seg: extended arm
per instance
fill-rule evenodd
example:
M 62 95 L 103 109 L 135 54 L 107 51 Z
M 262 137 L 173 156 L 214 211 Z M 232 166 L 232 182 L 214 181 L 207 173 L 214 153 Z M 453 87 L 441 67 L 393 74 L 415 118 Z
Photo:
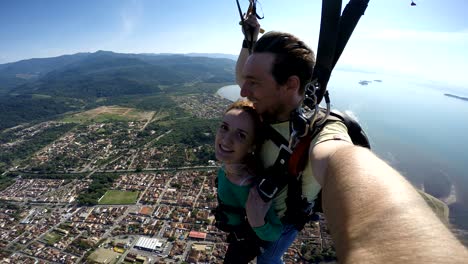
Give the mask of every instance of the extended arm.
M 430 209 L 409 182 L 397 172 L 367 149 L 354 146 L 338 141 L 327 141 L 317 145 L 313 148 L 311 157 L 314 167 L 314 174 L 323 187 L 323 206 L 337 251 L 340 263 L 358 263 L 362 262 L 377 263 L 464 263 L 468 257 L 468 253 L 464 248 Z
M 246 61 L 249 55 L 249 52 L 247 48 L 242 48 L 239 55 L 238 59 L 236 63 L 236 83 L 240 86 L 241 86 L 243 82 L 242 71 Z
M 253 38 L 254 42 L 257 41 L 259 33 L 260 27 L 260 25 L 255 15 L 251 15 L 251 16 L 245 19 L 244 21 L 245 25 L 241 28 L 243 28 L 244 39 L 250 40 L 251 36 L 250 32 L 253 31 Z M 242 47 L 236 65 L 236 83 L 240 86 L 243 82 L 242 71 L 246 61 L 249 55 L 249 51 L 248 48 Z

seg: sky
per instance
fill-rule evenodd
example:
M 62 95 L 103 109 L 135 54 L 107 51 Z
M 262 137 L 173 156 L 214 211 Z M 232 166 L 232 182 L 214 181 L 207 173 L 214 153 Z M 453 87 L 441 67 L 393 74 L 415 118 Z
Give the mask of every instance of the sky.
M 32 58 L 40 58 L 103 50 L 126 53 L 217 53 L 238 54 L 243 38 L 239 24 L 239 16 L 235 0 L 98 0 L 63 1 L 59 0 L 13 0 L 0 0 L 0 64 Z M 468 8 L 468 0 L 414 0 L 417 6 L 410 6 L 412 0 L 370 0 L 366 13 L 361 19 L 336 67 L 338 68 L 406 76 L 440 85 L 449 85 L 468 90 L 468 24 L 465 13 Z M 319 35 L 321 4 L 320 0 L 259 0 L 265 18 L 259 22 L 266 31 L 275 30 L 290 32 L 303 40 L 316 51 Z M 247 8 L 248 0 L 240 0 L 243 10 Z

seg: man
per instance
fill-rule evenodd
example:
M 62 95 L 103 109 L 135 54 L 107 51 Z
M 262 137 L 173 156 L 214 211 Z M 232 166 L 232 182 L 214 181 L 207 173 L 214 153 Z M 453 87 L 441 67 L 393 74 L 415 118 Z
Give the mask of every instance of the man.
M 312 140 L 309 152 L 308 163 L 302 175 L 302 196 L 312 203 L 321 188 L 323 193 L 323 207 L 335 245 L 339 261 L 345 263 L 367 262 L 384 263 L 400 262 L 409 263 L 461 263 L 468 258 L 466 250 L 454 237 L 442 222 L 438 219 L 411 185 L 398 173 L 368 150 L 352 144 L 345 125 L 340 122 L 334 122 L 325 126 L 319 134 Z M 305 85 L 310 78 L 315 61 L 313 52 L 301 41 L 292 35 L 278 32 L 269 32 L 257 41 L 259 25 L 255 17 L 250 16 L 244 24 L 245 39 L 236 67 L 236 79 L 241 88 L 241 96 L 246 97 L 253 102 L 259 114 L 286 139 L 290 139 L 289 128 L 290 113 L 301 105 Z M 257 263 L 282 263 L 281 257 L 297 236 L 298 229 L 285 218 L 287 190 L 285 188 L 275 196 L 272 205 L 284 224 L 283 234 L 278 241 L 269 243 L 263 247 L 263 253 L 257 257 Z M 246 212 L 249 223 L 253 228 L 264 225 L 264 217 L 269 207 L 260 197 L 257 191 L 254 187 L 250 193 L 246 206 Z M 279 150 L 270 140 L 262 146 L 261 155 L 263 164 L 266 168 L 274 163 Z M 256 43 L 250 56 L 248 52 L 250 31 L 253 30 Z

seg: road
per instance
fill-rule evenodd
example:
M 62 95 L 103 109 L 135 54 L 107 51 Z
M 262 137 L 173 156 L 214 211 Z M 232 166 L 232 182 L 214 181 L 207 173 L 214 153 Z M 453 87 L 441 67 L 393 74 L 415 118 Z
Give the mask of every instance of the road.
M 101 238 L 103 239 L 111 237 L 112 232 L 127 215 L 131 209 L 138 210 L 141 199 L 150 187 L 154 180 L 154 177 L 141 194 L 135 205 L 121 205 L 126 207 L 125 212 L 116 219 L 113 223 L 105 232 Z M 185 166 L 187 167 L 173 168 L 148 168 L 142 170 L 145 172 L 175 171 L 182 170 L 204 170 L 217 169 L 219 166 Z M 49 228 L 37 238 L 28 242 L 23 248 L 27 248 L 32 242 L 42 240 L 45 235 L 60 225 L 68 220 L 71 215 L 63 213 L 68 217 L 61 218 L 59 222 L 53 226 Z M 173 178 L 171 177 L 166 182 L 163 190 L 154 205 L 156 208 L 160 205 L 163 197 L 167 190 L 171 185 Z M 105 170 L 101 171 L 97 169 L 89 170 L 87 174 L 84 178 L 89 179 L 94 173 L 109 172 Z M 165 229 L 170 221 L 160 220 L 165 222 L 157 235 L 158 238 L 162 238 Z M 125 258 L 129 250 L 133 248 L 138 239 L 137 235 L 129 249 L 123 254 L 119 261 L 120 264 Z M 67 205 L 64 203 L 40 203 L 42 208 L 47 208 L 47 206 Z M 188 243 L 183 255 L 183 259 L 185 259 L 190 249 L 193 242 L 188 241 Z M 78 179 L 74 179 L 68 184 L 60 188 L 68 188 L 73 189 L 75 183 Z M 134 170 L 116 170 L 111 173 L 118 173 L 135 172 Z M 158 140 L 173 131 L 171 129 L 154 140 Z M 199 199 L 202 192 L 201 188 L 196 195 L 195 202 Z M 107 207 L 118 206 L 120 205 L 97 205 L 94 207 Z M 83 261 L 82 256 L 73 255 L 78 258 L 77 263 Z M 171 247 L 167 247 L 164 254 L 168 253 Z M 15 238 L 9 245 L 18 241 Z M 67 172 L 66 174 L 76 174 L 76 172 Z M 206 182 L 206 177 L 204 177 L 202 185 Z M 73 239 L 79 238 L 82 235 L 80 234 Z M 11 171 L 5 171 L 3 174 L 4 175 Z M 154 255 L 156 253 L 152 253 L 148 256 Z M 29 255 L 22 252 L 21 254 Z M 62 252 L 64 250 L 57 249 Z M 42 260 L 47 263 L 49 261 Z M 196 205 L 194 204 L 192 208 Z
M 128 247 L 128 248 L 120 257 L 116 264 L 123 263 L 123 262 L 125 259 L 131 248 L 132 249 L 134 246 L 138 241 L 138 237 L 134 237 L 132 244 Z

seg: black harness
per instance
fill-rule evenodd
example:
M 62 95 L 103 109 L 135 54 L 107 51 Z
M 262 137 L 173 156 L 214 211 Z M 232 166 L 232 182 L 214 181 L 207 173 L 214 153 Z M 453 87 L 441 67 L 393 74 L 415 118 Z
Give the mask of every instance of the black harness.
M 299 231 L 310 218 L 313 212 L 321 211 L 321 201 L 315 201 L 315 205 L 302 196 L 302 173 L 308 161 L 308 151 L 312 140 L 323 128 L 327 123 L 339 121 L 344 123 L 354 144 L 370 148 L 369 140 L 361 127 L 354 119 L 342 113 L 330 111 L 330 99 L 326 88 L 332 71 L 343 51 L 354 29 L 367 7 L 369 0 L 350 0 L 341 15 L 341 0 L 322 0 L 322 9 L 320 33 L 317 54 L 317 61 L 313 71 L 311 80 L 305 87 L 303 105 L 292 112 L 290 118 L 291 139 L 281 139 L 273 128 L 269 129 L 268 137 L 279 147 L 279 153 L 274 165 L 266 169 L 264 175 L 271 175 L 260 179 L 257 188 L 260 195 L 265 201 L 271 200 L 279 191 L 288 186 L 287 209 L 283 221 L 295 224 Z M 327 105 L 327 110 L 320 109 L 319 104 L 324 97 Z M 321 200 L 321 191 L 318 196 L 318 200 Z
M 250 240 L 260 243 L 260 241 L 253 230 L 250 226 L 247 219 L 245 208 L 241 207 L 232 206 L 224 203 L 218 196 L 217 199 L 218 204 L 216 208 L 211 211 L 215 218 L 215 226 L 220 230 L 229 233 L 228 242 Z M 239 216 L 243 219 L 241 225 L 230 225 L 228 222 L 228 217 L 226 213 L 235 214 Z M 215 180 L 215 187 L 218 188 L 218 177 Z
M 261 197 L 265 201 L 269 201 L 274 198 L 277 194 L 287 186 L 288 192 L 286 201 L 287 209 L 283 222 L 295 224 L 300 230 L 314 212 L 321 212 L 321 202 L 316 200 L 310 203 L 305 197 L 302 197 L 302 173 L 309 159 L 309 151 L 311 142 L 326 125 L 332 122 L 342 122 L 347 127 L 349 135 L 354 145 L 370 148 L 370 144 L 366 134 L 358 122 L 347 114 L 336 111 L 332 111 L 326 116 L 325 109 L 321 109 L 317 122 L 320 122 L 323 118 L 327 118 L 319 126 L 315 126 L 313 131 L 310 131 L 306 136 L 301 138 L 292 151 L 288 146 L 289 142 L 277 131 L 269 125 L 266 130 L 266 137 L 274 143 L 279 148 L 279 152 L 274 164 L 263 171 L 262 176 L 258 179 L 257 190 Z M 318 199 L 320 199 L 321 193 L 319 193 Z
M 302 196 L 302 173 L 308 161 L 308 153 L 311 142 L 326 125 L 332 122 L 342 122 L 347 127 L 349 135 L 354 145 L 365 147 L 370 149 L 370 144 L 366 134 L 357 121 L 348 115 L 337 111 L 331 111 L 329 115 L 325 117 L 325 110 L 321 109 L 321 116 L 318 121 L 322 118 L 326 118 L 322 125 L 317 127 L 307 137 L 303 137 L 292 151 L 288 146 L 288 140 L 283 137 L 279 132 L 269 125 L 265 127 L 266 134 L 266 138 L 272 141 L 279 149 L 278 155 L 273 165 L 263 170 L 261 174 L 257 179 L 257 189 L 260 196 L 263 200 L 267 202 L 273 199 L 279 192 L 288 187 L 286 200 L 287 210 L 282 221 L 285 223 L 295 224 L 299 231 L 311 218 L 314 212 L 322 212 L 321 203 L 321 191 L 318 195 L 317 199 L 311 202 Z M 233 233 L 231 236 L 237 240 L 252 238 L 255 234 L 248 224 L 245 209 L 224 204 L 218 197 L 218 205 L 212 212 L 215 216 L 216 221 L 215 226 L 219 229 L 226 232 Z M 244 219 L 243 224 L 239 226 L 232 226 L 227 224 L 228 220 L 226 212 L 239 215 Z
M 312 139 L 330 122 L 340 121 L 344 123 L 354 144 L 370 148 L 369 142 L 365 133 L 357 122 L 346 114 L 330 111 L 330 100 L 326 88 L 333 69 L 359 20 L 367 7 L 369 0 L 350 0 L 341 15 L 342 0 L 322 0 L 322 11 L 320 33 L 317 54 L 317 61 L 310 81 L 305 88 L 304 105 L 291 113 L 290 124 L 292 135 L 292 141 L 285 138 L 269 125 L 267 129 L 267 138 L 274 142 L 280 150 L 273 165 L 263 171 L 264 176 L 258 179 L 257 188 L 258 192 L 264 201 L 269 201 L 288 185 L 287 210 L 283 222 L 294 223 L 300 230 L 307 221 L 308 222 L 312 213 L 320 210 L 321 204 L 320 200 L 321 192 L 316 203 L 307 201 L 302 195 L 302 173 L 308 161 L 308 152 Z M 235 208 L 230 208 L 221 203 L 214 211 L 217 222 L 216 226 L 222 230 L 233 233 L 232 227 L 227 227 L 222 225 L 223 220 L 221 215 L 223 211 L 237 212 L 245 216 L 245 209 Z M 324 97 L 327 104 L 327 110 L 319 109 L 319 104 Z M 242 25 L 244 21 L 242 12 L 237 0 L 238 8 Z M 250 1 L 252 7 L 251 11 L 255 12 L 255 1 Z M 313 112 L 311 116 L 303 109 L 308 109 Z M 249 53 L 253 47 L 253 43 L 249 44 Z

